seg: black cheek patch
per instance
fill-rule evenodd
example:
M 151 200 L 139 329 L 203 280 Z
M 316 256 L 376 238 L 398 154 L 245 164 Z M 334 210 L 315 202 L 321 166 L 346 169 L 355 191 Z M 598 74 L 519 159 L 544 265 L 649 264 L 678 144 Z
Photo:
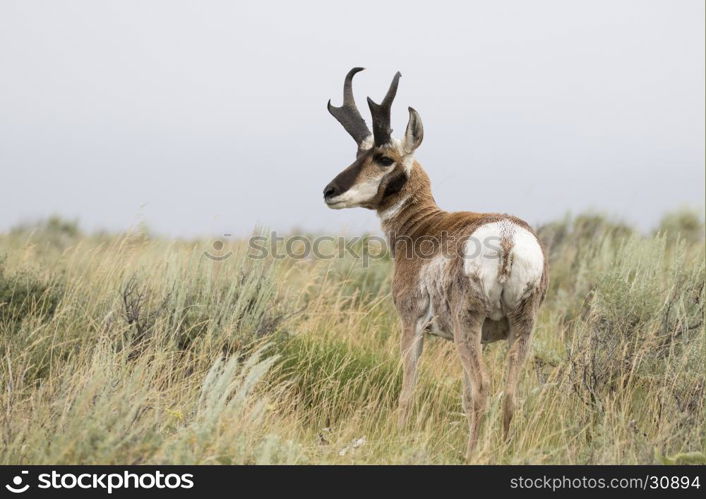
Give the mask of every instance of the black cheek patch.
M 383 194 L 383 199 L 386 197 L 399 192 L 404 186 L 408 179 L 407 175 L 403 171 L 395 174 L 390 180 L 387 185 Z

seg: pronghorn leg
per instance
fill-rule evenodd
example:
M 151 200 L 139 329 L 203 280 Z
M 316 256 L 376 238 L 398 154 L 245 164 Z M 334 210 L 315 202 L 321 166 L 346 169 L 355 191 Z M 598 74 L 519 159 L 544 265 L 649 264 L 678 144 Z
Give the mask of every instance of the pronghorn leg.
M 417 375 L 417 364 L 423 348 L 423 333 L 419 331 L 415 322 L 408 323 L 403 321 L 402 331 L 401 348 L 401 352 L 403 364 L 403 376 L 402 387 L 399 400 L 399 426 L 405 426 L 408 420 L 412 404 Z
M 479 430 L 486 408 L 489 389 L 489 380 L 482 356 L 481 345 L 481 334 L 484 317 L 479 314 L 471 313 L 464 313 L 459 319 L 454 332 L 454 340 L 464 371 L 464 388 L 462 402 L 467 416 L 469 428 L 469 436 L 466 454 L 466 459 L 470 460 L 478 439 Z
M 516 406 L 516 392 L 520 374 L 529 349 L 531 335 L 535 317 L 531 314 L 524 314 L 519 316 L 509 318 L 510 328 L 510 332 L 508 338 L 510 344 L 507 356 L 507 367 L 506 384 L 504 393 L 503 408 L 503 426 L 505 439 L 508 439 L 510 425 Z

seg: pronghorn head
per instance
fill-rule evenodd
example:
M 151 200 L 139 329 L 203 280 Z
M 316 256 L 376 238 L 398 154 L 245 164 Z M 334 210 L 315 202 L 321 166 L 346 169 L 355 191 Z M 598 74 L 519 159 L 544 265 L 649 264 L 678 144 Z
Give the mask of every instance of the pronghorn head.
M 335 177 L 324 189 L 324 199 L 329 208 L 338 209 L 359 206 L 376 210 L 388 198 L 398 193 L 409 179 L 413 163 L 413 153 L 422 142 L 423 130 L 420 115 L 413 109 L 409 107 L 409 120 L 403 140 L 398 140 L 391 138 L 390 117 L 391 106 L 396 94 L 401 73 L 396 73 L 386 95 L 379 105 L 368 97 L 367 101 L 372 115 L 373 132 L 371 133 L 356 106 L 352 90 L 352 78 L 364 68 L 353 68 L 346 76 L 344 84 L 343 106 L 335 107 L 328 103 L 328 110 L 341 124 L 357 143 L 357 151 L 356 160 Z

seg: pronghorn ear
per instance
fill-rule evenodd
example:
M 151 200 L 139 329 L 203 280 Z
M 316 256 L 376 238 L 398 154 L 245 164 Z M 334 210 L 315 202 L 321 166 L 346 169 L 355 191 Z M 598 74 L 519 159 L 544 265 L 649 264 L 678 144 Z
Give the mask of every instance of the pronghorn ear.
M 409 154 L 415 151 L 421 143 L 423 139 L 423 127 L 421 119 L 417 111 L 411 107 L 409 107 L 409 119 L 404 138 L 403 147 L 405 153 Z

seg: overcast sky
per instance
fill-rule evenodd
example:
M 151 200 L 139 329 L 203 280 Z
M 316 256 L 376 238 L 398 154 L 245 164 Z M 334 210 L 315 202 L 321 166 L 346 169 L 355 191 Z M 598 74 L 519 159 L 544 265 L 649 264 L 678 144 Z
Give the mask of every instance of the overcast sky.
M 355 143 L 325 109 L 328 98 L 340 104 L 343 75 L 354 65 L 368 68 L 356 77 L 356 97 L 366 117 L 365 95 L 380 100 L 396 70 L 403 74 L 393 112 L 393 129 L 403 132 L 409 104 L 421 113 L 426 135 L 416 155 L 429 174 L 437 202 L 444 209 L 510 212 L 534 224 L 589 209 L 600 210 L 647 229 L 665 212 L 683 205 L 704 206 L 704 0 L 679 0 L 395 2 L 368 1 L 335 2 L 21 1 L 0 1 L 0 228 L 55 213 L 79 219 L 84 228 L 127 229 L 143 221 L 158 233 L 175 236 L 230 233 L 247 234 L 257 223 L 271 228 L 358 232 L 379 227 L 374 213 L 363 209 L 332 211 L 322 201 L 323 186 L 354 159 Z

